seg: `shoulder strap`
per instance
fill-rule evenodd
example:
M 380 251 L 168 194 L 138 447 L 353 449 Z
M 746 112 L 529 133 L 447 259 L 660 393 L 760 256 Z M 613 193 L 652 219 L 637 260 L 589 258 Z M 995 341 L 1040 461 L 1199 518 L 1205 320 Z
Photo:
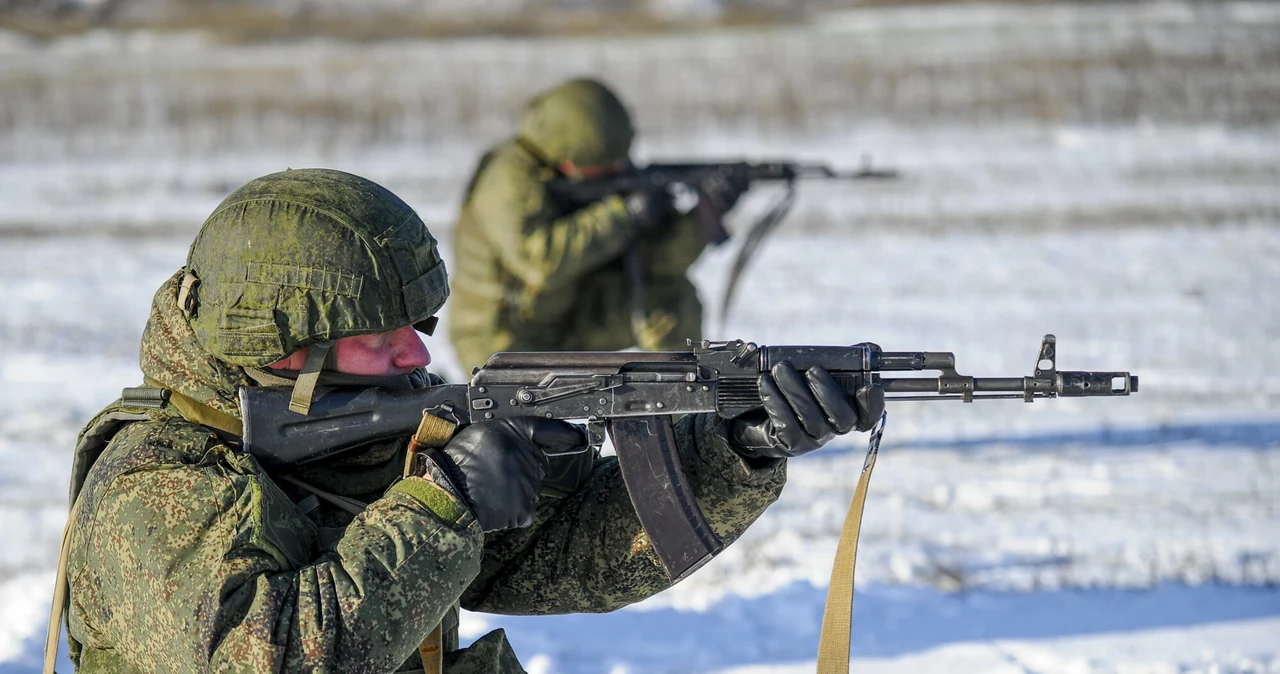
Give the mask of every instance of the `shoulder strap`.
M 72 525 L 78 514 L 81 500 L 77 498 L 73 504 L 63 531 L 55 583 L 55 588 L 46 637 L 43 674 L 55 674 L 55 665 L 58 646 L 61 640 L 61 630 L 68 597 L 67 571 Z
M 239 439 L 243 433 L 242 425 L 239 419 L 227 414 L 187 396 L 177 391 L 169 389 L 149 377 L 144 377 L 144 381 L 148 386 L 147 390 L 159 390 L 165 392 L 165 401 L 170 405 L 184 418 L 193 423 L 214 429 L 225 434 L 224 438 Z

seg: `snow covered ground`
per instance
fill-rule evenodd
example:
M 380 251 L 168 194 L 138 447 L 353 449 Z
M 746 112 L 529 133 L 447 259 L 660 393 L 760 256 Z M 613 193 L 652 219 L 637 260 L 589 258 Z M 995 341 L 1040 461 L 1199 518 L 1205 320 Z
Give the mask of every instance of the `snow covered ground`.
M 1129 370 L 1141 376 L 1141 391 L 1131 398 L 894 404 L 867 506 L 854 614 L 855 672 L 1220 673 L 1280 672 L 1280 189 L 1280 129 L 1274 121 L 1227 125 L 1208 118 L 1178 121 L 1205 100 L 1173 117 L 1090 125 L 1032 119 L 997 124 L 939 120 L 907 126 L 886 118 L 855 118 L 846 132 L 684 134 L 677 120 L 641 137 L 641 156 L 794 156 L 852 167 L 864 152 L 904 170 L 905 180 L 883 185 L 804 184 L 798 209 L 753 264 L 727 321 L 715 311 L 733 249 L 708 250 L 693 272 L 709 310 L 708 336 L 772 344 L 877 342 L 888 350 L 953 350 L 960 372 L 977 376 L 1029 375 L 1043 333 L 1058 335 L 1060 369 Z M 199 222 L 235 185 L 286 166 L 331 166 L 384 182 L 420 210 L 448 249 L 457 193 L 487 133 L 440 139 L 408 133 L 363 146 L 359 119 L 335 120 L 333 144 L 319 136 L 288 151 L 267 132 L 290 121 L 264 114 L 250 142 L 215 151 L 219 126 L 164 117 L 123 126 L 106 150 L 90 142 L 93 132 L 59 127 L 65 108 L 41 127 L 41 105 L 9 100 L 0 109 L 0 674 L 37 672 L 66 498 L 70 451 L 80 425 L 137 379 L 137 345 L 153 289 L 180 265 Z M 464 616 L 464 637 L 505 627 L 531 674 L 670 672 L 773 674 L 812 671 L 831 556 L 862 458 L 864 438 L 849 438 L 793 463 L 782 499 L 735 545 L 679 587 L 614 614 L 549 617 Z M 63 101 L 78 101 L 79 79 L 57 74 L 58 59 L 0 62 L 0 86 L 20 86 L 31 71 L 50 72 Z M 229 55 L 236 64 L 315 53 L 365 73 L 353 50 L 309 43 Z M 1116 23 L 1105 6 L 1089 32 L 1056 34 L 1064 44 L 1160 33 L 1142 21 Z M 1244 88 L 1227 97 L 1264 112 L 1276 77 L 1265 67 L 1226 83 Z M 136 56 L 107 57 L 103 51 L 76 62 L 139 79 Z M 437 48 L 394 45 L 371 49 L 373 62 L 433 57 Z M 945 15 L 999 38 L 989 6 Z M 625 78 L 640 66 L 593 42 L 587 52 Z M 767 188 L 751 195 L 729 225 L 740 226 L 778 194 Z M 438 369 L 455 380 L 460 372 L 447 343 L 429 341 Z M 177 55 L 154 67 L 177 80 L 202 57 Z M 1227 3 L 1231 12 L 1264 11 L 1260 26 L 1280 16 L 1266 3 Z M 1157 3 L 1142 11 L 1182 17 L 1178 3 Z M 840 30 L 879 35 L 852 14 Z M 1195 32 L 1179 18 L 1178 39 L 1153 41 L 1171 48 Z M 143 110 L 168 90 L 139 88 Z M 183 85 L 213 97 L 218 88 L 195 78 Z M 132 120 L 128 92 L 110 98 Z M 1007 35 L 1033 53 L 1022 28 Z M 25 44 L 7 53 L 27 60 L 34 52 Z M 230 116 L 252 121 L 252 104 Z M 313 119 L 302 131 L 331 131 Z M 265 74 L 250 89 L 273 88 Z M 1229 52 L 1214 67 L 1233 68 Z
M 765 250 L 742 298 L 781 292 L 779 306 L 743 300 L 727 332 L 764 343 L 877 341 L 889 349 L 954 350 L 962 370 L 977 375 L 1019 375 L 1030 371 L 1041 332 L 1059 335 L 1060 369 L 1131 369 L 1143 377 L 1141 393 L 1128 399 L 895 405 L 869 502 L 860 558 L 854 654 L 883 671 L 1274 671 L 1280 663 L 1280 391 L 1280 319 L 1273 306 L 1280 278 L 1280 229 L 1266 224 L 1215 228 L 1136 228 L 1117 231 L 914 234 L 877 232 L 864 237 L 780 237 Z M 0 281 L 6 297 L 0 406 L 0 541 L 4 619 L 0 636 L 0 671 L 33 671 L 61 523 L 69 451 L 78 425 L 136 378 L 133 350 L 152 289 L 182 261 L 186 241 L 10 237 L 0 249 Z M 794 462 L 785 495 L 744 538 L 684 584 L 635 608 L 611 615 L 546 618 L 467 616 L 468 635 L 503 625 L 534 672 L 701 671 L 812 660 L 836 535 L 862 460 L 860 439 Z M 702 288 L 714 291 L 728 255 L 716 250 L 697 269 Z M 433 343 L 439 363 L 456 371 L 446 345 Z

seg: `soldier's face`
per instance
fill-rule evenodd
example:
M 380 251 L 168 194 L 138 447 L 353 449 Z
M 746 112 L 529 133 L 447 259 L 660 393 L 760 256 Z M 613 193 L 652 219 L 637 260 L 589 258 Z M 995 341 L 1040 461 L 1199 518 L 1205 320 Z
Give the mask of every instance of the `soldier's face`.
M 357 375 L 390 376 L 406 374 L 419 367 L 424 367 L 431 362 L 430 354 L 416 331 L 410 326 L 388 332 L 339 338 L 335 343 L 336 369 L 340 372 Z M 303 350 L 293 354 L 289 357 L 271 365 L 275 369 L 301 370 L 307 352 Z
M 403 375 L 419 367 L 423 367 L 431 362 L 430 354 L 414 328 L 407 326 L 390 332 L 340 338 L 335 342 L 336 356 L 336 367 L 339 372 L 360 375 Z

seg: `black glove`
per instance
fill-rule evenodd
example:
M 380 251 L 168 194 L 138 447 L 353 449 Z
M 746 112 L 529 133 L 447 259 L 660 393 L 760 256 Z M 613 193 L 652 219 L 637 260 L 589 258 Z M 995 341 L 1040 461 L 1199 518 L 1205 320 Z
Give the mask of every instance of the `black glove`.
M 479 422 L 466 427 L 447 443 L 443 449 L 430 455 L 446 478 L 450 488 L 467 503 L 485 532 L 528 527 L 532 522 L 548 460 L 546 454 L 561 453 L 585 446 L 586 437 L 581 428 L 562 421 L 532 416 Z
M 828 371 L 820 367 L 809 368 L 802 376 L 788 361 L 772 366 L 769 373 L 760 374 L 758 382 L 764 409 L 747 412 L 731 423 L 731 443 L 738 453 L 748 458 L 785 458 L 797 456 L 816 450 L 835 437 L 855 429 L 862 431 L 869 430 L 879 419 L 884 409 L 884 392 L 881 386 L 865 386 L 857 391 L 852 401 L 846 395 L 843 388 Z
M 712 208 L 719 214 L 723 215 L 733 208 L 741 197 L 749 188 L 749 182 L 744 172 L 739 170 L 731 170 L 726 172 L 713 171 L 701 180 L 698 186 L 701 196 L 708 199 Z
M 657 230 L 665 226 L 674 216 L 678 214 L 674 204 L 674 197 L 665 189 L 656 188 L 630 193 L 625 199 L 626 209 L 633 224 L 642 232 L 649 232 Z

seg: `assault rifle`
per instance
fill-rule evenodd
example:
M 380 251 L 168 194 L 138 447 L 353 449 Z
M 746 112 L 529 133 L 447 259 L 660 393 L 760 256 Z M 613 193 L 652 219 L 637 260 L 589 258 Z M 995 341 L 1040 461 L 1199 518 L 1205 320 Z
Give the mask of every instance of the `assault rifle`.
M 1090 396 L 1126 396 L 1138 390 L 1138 378 L 1126 372 L 1057 371 L 1056 339 L 1046 335 L 1032 376 L 981 378 L 957 374 L 952 352 L 886 352 L 871 344 L 848 346 L 761 346 L 743 341 L 702 342 L 685 352 L 561 352 L 497 353 L 475 371 L 469 383 L 405 391 L 359 388 L 317 390 L 307 416 L 290 411 L 290 387 L 245 387 L 240 390 L 244 448 L 268 468 L 283 469 L 319 459 L 368 442 L 412 435 L 428 414 L 458 425 L 505 417 L 530 416 L 587 421 L 588 441 L 597 449 L 610 434 L 624 480 L 641 523 L 671 580 L 686 576 L 720 551 L 724 545 L 708 524 L 690 488 L 675 446 L 671 416 L 711 411 L 728 420 L 761 406 L 757 378 L 778 362 L 788 361 L 801 371 L 817 365 L 829 370 L 851 396 L 865 385 L 881 385 L 887 401 L 1023 399 Z M 937 378 L 884 378 L 882 372 L 938 371 Z
M 550 182 L 551 193 L 567 198 L 571 203 L 582 204 L 598 201 L 611 195 L 658 189 L 686 189 L 694 193 L 708 177 L 717 176 L 724 179 L 749 184 L 764 181 L 791 183 L 801 179 L 877 180 L 898 178 L 897 171 L 889 169 L 874 169 L 865 158 L 863 166 L 854 171 L 840 172 L 825 164 L 784 161 L 753 162 L 739 161 L 715 162 L 662 162 L 633 167 L 616 174 L 590 179 L 561 178 Z
M 709 180 L 722 180 L 750 185 L 761 182 L 785 183 L 786 191 L 760 219 L 746 228 L 745 236 L 732 264 L 720 308 L 721 322 L 725 320 L 741 274 L 767 235 L 773 231 L 794 205 L 796 197 L 795 181 L 809 179 L 850 180 L 893 180 L 899 177 L 897 170 L 872 167 L 870 159 L 864 155 L 861 168 L 851 171 L 838 171 L 825 164 L 784 161 L 751 162 L 741 161 L 717 162 L 661 162 L 631 168 L 618 174 L 583 180 L 564 178 L 553 180 L 548 186 L 553 197 L 573 207 L 590 204 L 612 195 L 655 190 L 666 190 L 675 194 L 693 194 L 697 196 L 696 213 L 713 245 L 721 245 L 730 238 L 718 212 L 711 205 L 701 188 Z M 633 283 L 638 281 L 633 274 Z

